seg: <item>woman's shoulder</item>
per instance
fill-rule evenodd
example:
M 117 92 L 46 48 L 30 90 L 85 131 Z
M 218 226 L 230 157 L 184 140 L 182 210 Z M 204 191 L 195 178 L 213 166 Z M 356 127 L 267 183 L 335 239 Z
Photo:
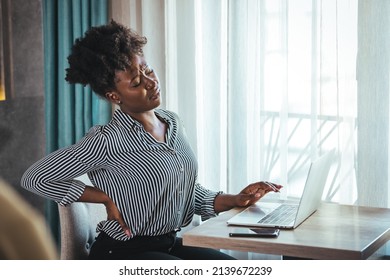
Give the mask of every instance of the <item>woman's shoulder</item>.
M 90 143 L 89 145 L 91 145 L 96 146 L 96 145 L 100 146 L 105 144 L 106 140 L 105 134 L 104 129 L 105 131 L 105 125 L 94 125 L 88 129 L 82 138 L 76 144 L 81 145 L 85 144 Z
M 94 125 L 87 130 L 83 138 L 96 141 L 105 142 L 110 141 L 110 139 L 114 137 L 119 133 L 117 131 L 118 129 L 116 124 L 111 121 L 106 124 L 100 124 Z
M 89 129 L 86 134 L 87 135 L 99 137 L 97 136 L 104 136 L 104 134 L 108 134 L 106 133 L 110 130 L 109 128 L 109 124 L 106 124 L 102 125 L 95 125 L 89 128 Z

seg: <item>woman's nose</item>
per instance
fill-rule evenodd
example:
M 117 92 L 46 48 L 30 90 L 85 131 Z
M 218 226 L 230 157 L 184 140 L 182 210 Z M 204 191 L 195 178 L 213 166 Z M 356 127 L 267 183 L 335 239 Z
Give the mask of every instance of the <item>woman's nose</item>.
M 142 77 L 144 78 L 145 84 L 145 88 L 148 90 L 150 90 L 156 87 L 157 85 L 157 81 L 147 76 Z
M 153 87 L 153 85 L 152 81 L 148 81 L 146 84 L 146 88 L 147 90 L 151 90 Z

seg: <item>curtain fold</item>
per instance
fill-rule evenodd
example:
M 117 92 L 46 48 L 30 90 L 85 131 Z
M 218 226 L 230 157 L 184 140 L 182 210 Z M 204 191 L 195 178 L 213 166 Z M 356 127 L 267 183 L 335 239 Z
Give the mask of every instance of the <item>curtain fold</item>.
M 358 201 L 359 205 L 383 207 L 390 207 L 390 187 L 389 175 L 390 165 L 389 142 L 390 72 L 390 19 L 388 15 L 390 14 L 390 2 L 385 0 L 371 1 L 363 1 L 359 0 L 359 14 L 358 27 L 359 37 L 358 44 L 359 48 L 357 60 L 358 70 L 357 74 L 358 88 L 358 133 L 357 137 L 359 150 L 358 157 L 358 171 L 357 175 L 358 187 Z
M 75 39 L 81 37 L 89 27 L 108 23 L 108 0 L 43 0 L 44 54 L 45 64 L 44 68 L 45 84 L 46 151 L 49 153 L 66 146 L 72 145 L 83 136 L 92 125 L 107 123 L 111 117 L 111 105 L 94 94 L 90 88 L 79 85 L 70 85 L 65 80 L 65 70 L 68 66 L 67 57 Z M 57 205 L 49 200 L 46 204 L 46 216 L 54 237 L 59 243 L 59 221 Z

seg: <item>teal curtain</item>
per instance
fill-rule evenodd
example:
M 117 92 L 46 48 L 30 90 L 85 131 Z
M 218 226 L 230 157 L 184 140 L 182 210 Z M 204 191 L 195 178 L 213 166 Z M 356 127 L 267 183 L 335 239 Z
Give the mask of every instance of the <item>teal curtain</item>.
M 92 125 L 107 123 L 111 117 L 111 105 L 94 94 L 90 88 L 79 85 L 70 85 L 65 80 L 65 70 L 68 66 L 67 58 L 75 39 L 81 37 L 90 27 L 105 24 L 108 20 L 108 0 L 43 0 L 44 45 L 45 73 L 45 104 L 46 126 L 46 151 L 49 153 L 66 146 L 72 145 L 82 137 Z M 46 207 L 46 216 L 56 241 L 59 242 L 60 238 L 58 210 L 57 206 L 54 202 L 48 201 Z

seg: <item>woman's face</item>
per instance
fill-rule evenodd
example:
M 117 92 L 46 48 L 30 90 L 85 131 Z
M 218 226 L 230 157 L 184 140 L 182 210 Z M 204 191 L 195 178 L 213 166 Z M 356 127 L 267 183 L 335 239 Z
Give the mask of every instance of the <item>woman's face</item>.
M 116 89 L 106 94 L 107 98 L 116 104 L 118 104 L 123 112 L 130 114 L 136 114 L 146 112 L 156 108 L 161 104 L 159 81 L 156 73 L 148 65 L 143 57 L 136 55 L 132 62 L 132 66 L 128 69 L 124 71 L 117 71 L 115 75 L 115 81 Z

